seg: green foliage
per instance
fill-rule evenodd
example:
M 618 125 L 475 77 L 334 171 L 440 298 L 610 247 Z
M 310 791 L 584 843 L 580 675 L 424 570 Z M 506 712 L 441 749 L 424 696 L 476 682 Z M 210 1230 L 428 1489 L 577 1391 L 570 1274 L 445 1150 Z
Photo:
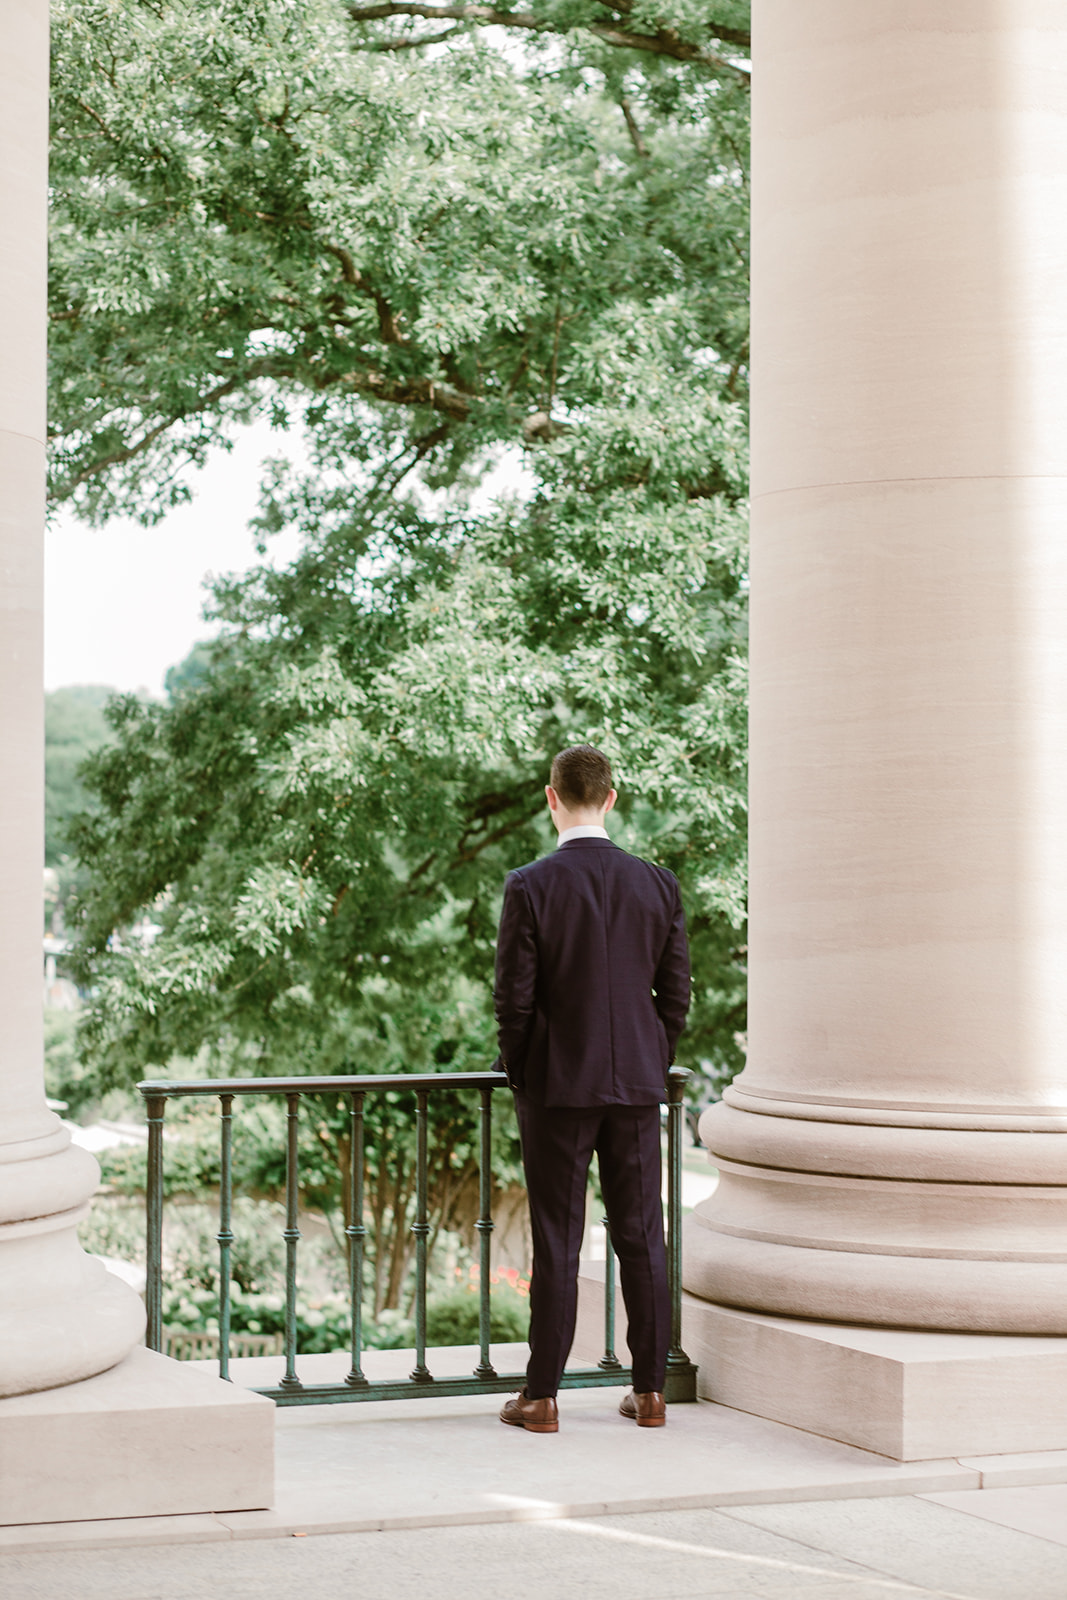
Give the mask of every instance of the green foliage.
M 90 1212 L 78 1227 L 78 1235 L 81 1245 L 87 1252 L 144 1266 L 146 1253 L 146 1233 L 143 1207 L 130 1205 L 109 1195 L 98 1195 Z
M 232 1207 L 231 1230 L 234 1236 L 230 1258 L 232 1282 L 243 1292 L 251 1294 L 273 1291 L 284 1278 L 284 1208 L 275 1203 L 237 1197 Z M 218 1280 L 217 1209 L 205 1206 L 181 1207 L 182 1227 L 166 1231 L 164 1251 L 167 1277 L 171 1283 L 197 1286 L 217 1291 Z
M 284 1208 L 275 1203 L 238 1197 L 233 1208 L 231 1327 L 235 1333 L 284 1334 Z M 169 1206 L 164 1220 L 163 1319 L 166 1326 L 198 1332 L 218 1332 L 218 1216 L 216 1207 L 195 1203 Z M 347 1278 L 347 1270 L 330 1241 L 305 1240 L 302 1246 L 303 1269 L 297 1307 L 298 1349 L 309 1354 L 347 1347 L 350 1339 L 351 1314 L 347 1295 L 330 1286 L 330 1276 Z M 78 1232 L 83 1247 L 89 1252 L 145 1265 L 144 1209 L 111 1195 L 100 1198 Z M 411 1320 L 400 1312 L 387 1310 L 365 1317 L 365 1348 L 403 1348 L 414 1342 Z
M 737 1069 L 743 1027 L 747 99 L 745 6 L 602 7 L 585 0 L 537 0 L 536 27 L 505 52 L 468 18 L 435 54 L 418 45 L 423 23 L 318 0 L 58 0 L 55 20 L 54 491 L 92 521 L 120 508 L 150 521 L 190 491 L 186 468 L 257 412 L 304 427 L 313 465 L 303 476 L 275 462 L 264 481 L 259 536 L 297 526 L 304 546 L 295 562 L 215 585 L 219 641 L 177 675 L 168 705 L 116 700 L 109 714 L 114 742 L 91 759 L 93 805 L 72 836 L 88 872 L 76 972 L 94 994 L 83 1045 L 100 1085 L 122 1084 L 205 1049 L 228 1072 L 435 1071 L 486 1067 L 494 1056 L 489 983 L 503 875 L 550 845 L 539 792 L 555 749 L 588 738 L 611 754 L 621 792 L 614 837 L 678 872 L 691 925 L 696 1003 L 679 1059 L 723 1082 Z M 387 1304 L 397 1305 L 410 1201 L 410 1096 L 375 1111 L 372 1185 Z M 471 1184 L 471 1123 L 442 1107 L 436 1222 L 445 1227 Z M 523 453 L 526 488 L 489 504 L 472 496 L 490 465 Z M 344 1131 L 323 1112 L 319 1183 L 344 1193 Z M 146 908 L 163 931 L 151 945 L 123 936 Z
M 744 255 L 747 79 L 721 62 L 670 59 L 670 38 L 706 40 L 713 29 L 694 0 L 675 0 L 676 17 L 657 15 L 647 53 L 610 47 L 581 26 L 605 13 L 587 0 L 542 4 L 545 32 L 504 55 L 476 28 L 463 30 L 443 55 L 382 49 L 382 27 L 351 19 L 336 0 L 57 0 L 53 8 L 55 205 L 52 254 L 54 492 L 94 518 L 118 508 L 152 518 L 190 493 L 182 468 L 228 440 L 231 426 L 264 409 L 285 422 L 279 396 L 298 396 L 328 450 L 331 425 L 358 418 L 344 452 L 374 467 L 412 446 L 437 453 L 437 471 L 452 476 L 487 441 L 521 438 L 546 413 L 585 406 L 581 356 L 627 322 L 629 307 L 681 291 L 700 325 L 695 352 L 736 390 L 746 358 Z M 744 6 L 727 4 L 720 38 L 745 26 Z M 640 13 L 626 5 L 632 38 L 639 37 Z
M 220 1129 L 217 1102 L 194 1100 L 171 1100 L 165 1118 L 163 1177 L 163 1195 L 213 1199 L 218 1193 L 220 1157 Z M 252 1204 L 256 1197 L 271 1195 L 284 1186 L 285 1105 L 259 1103 L 239 1108 L 232 1171 L 235 1191 Z M 99 1156 L 102 1186 L 111 1196 L 144 1196 L 147 1182 L 147 1146 L 132 1145 L 105 1149 Z M 174 1076 L 203 1076 L 204 1061 L 193 1063 L 178 1061 L 171 1064 Z M 317 1144 L 305 1143 L 304 1164 L 312 1171 L 315 1158 L 320 1155 Z M 143 1117 L 143 1104 L 139 1097 L 130 1118 Z
M 349 1347 L 351 1335 L 351 1313 L 347 1296 L 334 1293 L 310 1300 L 299 1299 L 297 1305 L 297 1348 L 302 1353 L 320 1353 Z M 427 1308 L 427 1341 L 430 1346 L 471 1345 L 479 1342 L 479 1303 L 476 1293 L 459 1289 L 446 1296 L 430 1299 Z M 164 1293 L 163 1318 L 168 1327 L 218 1332 L 218 1289 L 173 1276 Z M 234 1333 L 285 1334 L 284 1295 L 276 1290 L 245 1290 L 236 1285 L 231 1292 L 231 1327 Z M 522 1343 L 527 1339 L 529 1319 L 528 1303 L 508 1288 L 497 1288 L 491 1297 L 491 1339 L 499 1343 Z M 385 1309 L 364 1317 L 364 1349 L 410 1348 L 414 1343 L 414 1321 L 399 1310 Z
M 296 1310 L 297 1351 L 304 1354 L 324 1353 L 349 1347 L 351 1332 L 351 1316 L 348 1299 L 335 1293 L 310 1302 L 298 1300 Z M 163 1298 L 163 1325 L 195 1332 L 218 1332 L 218 1290 L 178 1283 L 166 1288 Z M 267 1291 L 246 1292 L 235 1286 L 231 1293 L 231 1332 L 274 1335 L 285 1334 L 285 1302 L 282 1293 Z M 386 1310 L 365 1325 L 364 1349 L 410 1348 L 414 1342 L 413 1322 L 398 1312 Z
M 75 1118 L 97 1098 L 95 1076 L 82 1064 L 77 1039 L 78 1016 L 75 1012 L 46 1008 L 44 1018 L 45 1089 L 48 1096 L 66 1103 L 69 1115 Z
M 217 1145 L 213 1148 L 183 1140 L 167 1147 L 164 1174 L 163 1194 L 167 1197 L 192 1194 L 197 1195 L 218 1183 L 218 1158 Z M 100 1153 L 101 1183 L 108 1192 L 115 1195 L 144 1196 L 147 1185 L 147 1149 L 142 1144 L 110 1147 Z
M 163 1301 L 163 1319 L 166 1327 L 218 1332 L 217 1278 L 206 1284 L 194 1258 L 190 1263 L 190 1276 L 182 1278 L 177 1267 L 169 1273 Z M 320 1353 L 349 1347 L 351 1335 L 351 1312 L 347 1295 L 328 1293 L 311 1299 L 301 1296 L 297 1303 L 297 1347 L 302 1353 Z M 427 1308 L 427 1341 L 430 1346 L 471 1345 L 479 1342 L 479 1301 L 476 1291 L 458 1288 L 445 1295 L 430 1297 Z M 277 1289 L 246 1289 L 236 1282 L 231 1291 L 231 1327 L 234 1333 L 285 1334 L 285 1296 Z M 497 1343 L 526 1342 L 529 1320 L 528 1302 L 506 1285 L 495 1287 L 491 1297 L 491 1339 Z M 408 1348 L 414 1344 L 414 1319 L 402 1311 L 386 1308 L 373 1314 L 368 1307 L 363 1324 L 364 1349 Z
M 187 657 L 180 663 L 169 668 L 164 676 L 164 689 L 168 699 L 173 703 L 181 696 L 194 693 L 205 683 L 209 676 L 213 657 L 213 645 L 206 640 L 195 645 Z
M 58 868 L 69 845 L 68 830 L 71 819 L 87 807 L 88 795 L 81 781 L 79 769 L 86 757 L 112 737 L 104 709 L 114 690 L 97 686 L 75 686 L 54 691 L 45 695 L 45 789 L 46 865 Z
M 427 1340 L 433 1346 L 478 1344 L 480 1337 L 480 1295 L 477 1269 L 471 1267 L 465 1279 L 457 1268 L 457 1283 L 451 1290 L 430 1298 L 427 1310 Z M 506 1274 L 492 1274 L 490 1290 L 490 1336 L 493 1343 L 526 1342 L 529 1330 L 529 1283 L 513 1270 Z

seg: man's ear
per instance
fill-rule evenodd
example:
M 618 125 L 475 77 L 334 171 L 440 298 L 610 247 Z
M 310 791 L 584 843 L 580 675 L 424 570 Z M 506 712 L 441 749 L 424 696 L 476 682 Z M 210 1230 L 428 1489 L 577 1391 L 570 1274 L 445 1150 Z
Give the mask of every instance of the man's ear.
M 604 809 L 605 815 L 614 808 L 617 798 L 617 792 L 613 788 L 610 792 Z
M 550 810 L 554 812 L 559 807 L 559 798 L 556 792 L 551 785 L 545 785 L 545 794 Z

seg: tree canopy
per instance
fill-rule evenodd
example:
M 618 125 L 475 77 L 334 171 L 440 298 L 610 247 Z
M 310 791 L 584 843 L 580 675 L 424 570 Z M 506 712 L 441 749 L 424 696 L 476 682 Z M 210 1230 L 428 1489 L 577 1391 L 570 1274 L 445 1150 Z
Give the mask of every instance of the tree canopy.
M 547 847 L 540 786 L 555 749 L 589 739 L 612 756 L 621 790 L 617 839 L 679 872 L 693 937 L 696 1007 L 681 1059 L 733 1071 L 743 1019 L 746 274 L 747 250 L 747 6 L 596 1 L 542 0 L 526 9 L 299 0 L 58 0 L 55 14 L 52 495 L 92 522 L 121 509 L 151 523 L 195 488 L 191 470 L 254 414 L 303 431 L 310 467 L 273 463 L 263 487 L 260 539 L 294 523 L 304 534 L 300 558 L 215 585 L 219 639 L 157 706 L 125 698 L 112 711 L 115 740 L 89 763 L 97 808 L 76 834 L 90 876 L 78 962 L 97 996 L 86 1037 L 105 1078 L 140 1073 L 208 1044 L 261 1071 L 484 1066 L 492 1054 L 487 985 L 503 873 Z M 490 500 L 476 492 L 494 463 L 523 460 L 522 489 Z M 151 946 L 115 947 L 113 935 L 149 906 L 163 931 Z

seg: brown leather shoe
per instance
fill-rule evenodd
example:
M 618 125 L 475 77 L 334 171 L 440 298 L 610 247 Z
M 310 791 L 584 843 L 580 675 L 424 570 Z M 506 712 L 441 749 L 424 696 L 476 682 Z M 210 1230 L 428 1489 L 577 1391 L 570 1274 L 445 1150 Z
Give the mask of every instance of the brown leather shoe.
M 665 1402 L 662 1393 L 657 1392 L 639 1393 L 632 1391 L 620 1402 L 619 1411 L 621 1415 L 637 1422 L 638 1427 L 663 1427 L 666 1421 Z
M 521 1393 L 509 1399 L 500 1411 L 500 1419 L 505 1423 L 521 1427 L 536 1433 L 557 1433 L 559 1428 L 557 1402 L 554 1397 L 529 1399 L 524 1388 Z

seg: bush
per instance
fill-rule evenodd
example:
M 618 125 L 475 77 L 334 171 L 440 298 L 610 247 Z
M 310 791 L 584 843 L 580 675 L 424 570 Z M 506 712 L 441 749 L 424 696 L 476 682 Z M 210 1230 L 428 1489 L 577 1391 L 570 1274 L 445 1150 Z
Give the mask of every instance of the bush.
M 184 1195 L 214 1198 L 218 1193 L 220 1161 L 220 1124 L 217 1105 L 192 1101 L 172 1100 L 165 1114 L 163 1192 L 165 1197 Z M 270 1104 L 243 1108 L 233 1144 L 233 1184 L 235 1192 L 285 1193 L 285 1108 Z M 147 1187 L 147 1146 L 143 1145 L 107 1149 L 100 1154 L 103 1187 L 111 1193 L 133 1196 L 145 1195 Z M 309 1152 L 301 1151 L 302 1173 L 320 1153 L 317 1140 Z M 135 1120 L 144 1114 L 140 1104 L 130 1114 Z
M 284 1282 L 285 1262 L 282 1235 L 285 1213 L 282 1205 L 239 1196 L 233 1200 L 231 1226 L 234 1238 L 229 1259 L 233 1285 L 248 1293 L 267 1292 Z M 217 1241 L 218 1213 L 208 1205 L 188 1204 L 167 1208 L 164 1226 L 164 1270 L 167 1281 L 176 1287 L 183 1284 L 217 1291 L 219 1255 Z
M 349 1348 L 351 1330 L 348 1297 L 330 1295 L 309 1303 L 296 1303 L 297 1352 L 315 1354 Z M 279 1293 L 242 1291 L 235 1283 L 231 1290 L 230 1326 L 233 1333 L 285 1334 L 285 1297 Z M 218 1331 L 218 1297 L 214 1289 L 190 1287 L 163 1291 L 163 1320 L 166 1327 L 213 1333 Z M 384 1311 L 375 1324 L 363 1324 L 363 1349 L 407 1348 L 414 1344 L 413 1324 L 399 1312 Z
M 89 1214 L 78 1227 L 78 1236 L 83 1248 L 90 1253 L 122 1260 L 144 1266 L 146 1251 L 144 1207 L 133 1207 L 121 1200 L 116 1201 L 106 1197 L 98 1197 Z
M 66 1103 L 68 1116 L 76 1118 L 98 1098 L 93 1079 L 80 1060 L 76 1036 L 79 1017 L 77 1012 L 46 1008 L 44 1018 L 45 1083 L 47 1095 Z
M 427 1342 L 428 1346 L 471 1345 L 479 1340 L 479 1301 L 477 1275 L 473 1273 L 448 1294 L 430 1299 L 427 1310 Z M 350 1340 L 350 1310 L 347 1295 L 329 1294 L 311 1301 L 297 1300 L 297 1351 L 312 1354 L 348 1348 Z M 164 1285 L 163 1320 L 166 1326 L 197 1332 L 218 1332 L 218 1299 L 216 1287 L 189 1281 Z M 285 1301 L 282 1293 L 243 1289 L 236 1281 L 231 1288 L 231 1328 L 234 1333 L 285 1334 Z M 525 1342 L 528 1330 L 528 1303 L 524 1281 L 513 1273 L 494 1279 L 491 1294 L 491 1339 L 499 1343 Z M 410 1348 L 415 1341 L 413 1320 L 401 1312 L 385 1310 L 375 1320 L 364 1319 L 363 1349 Z
M 472 1267 L 465 1283 L 460 1284 L 448 1294 L 430 1301 L 427 1310 L 427 1344 L 433 1346 L 477 1344 L 479 1340 L 479 1289 L 477 1269 Z M 490 1336 L 493 1342 L 503 1343 L 526 1342 L 529 1323 L 528 1283 L 512 1271 L 503 1277 L 493 1274 L 491 1280 L 490 1319 Z

